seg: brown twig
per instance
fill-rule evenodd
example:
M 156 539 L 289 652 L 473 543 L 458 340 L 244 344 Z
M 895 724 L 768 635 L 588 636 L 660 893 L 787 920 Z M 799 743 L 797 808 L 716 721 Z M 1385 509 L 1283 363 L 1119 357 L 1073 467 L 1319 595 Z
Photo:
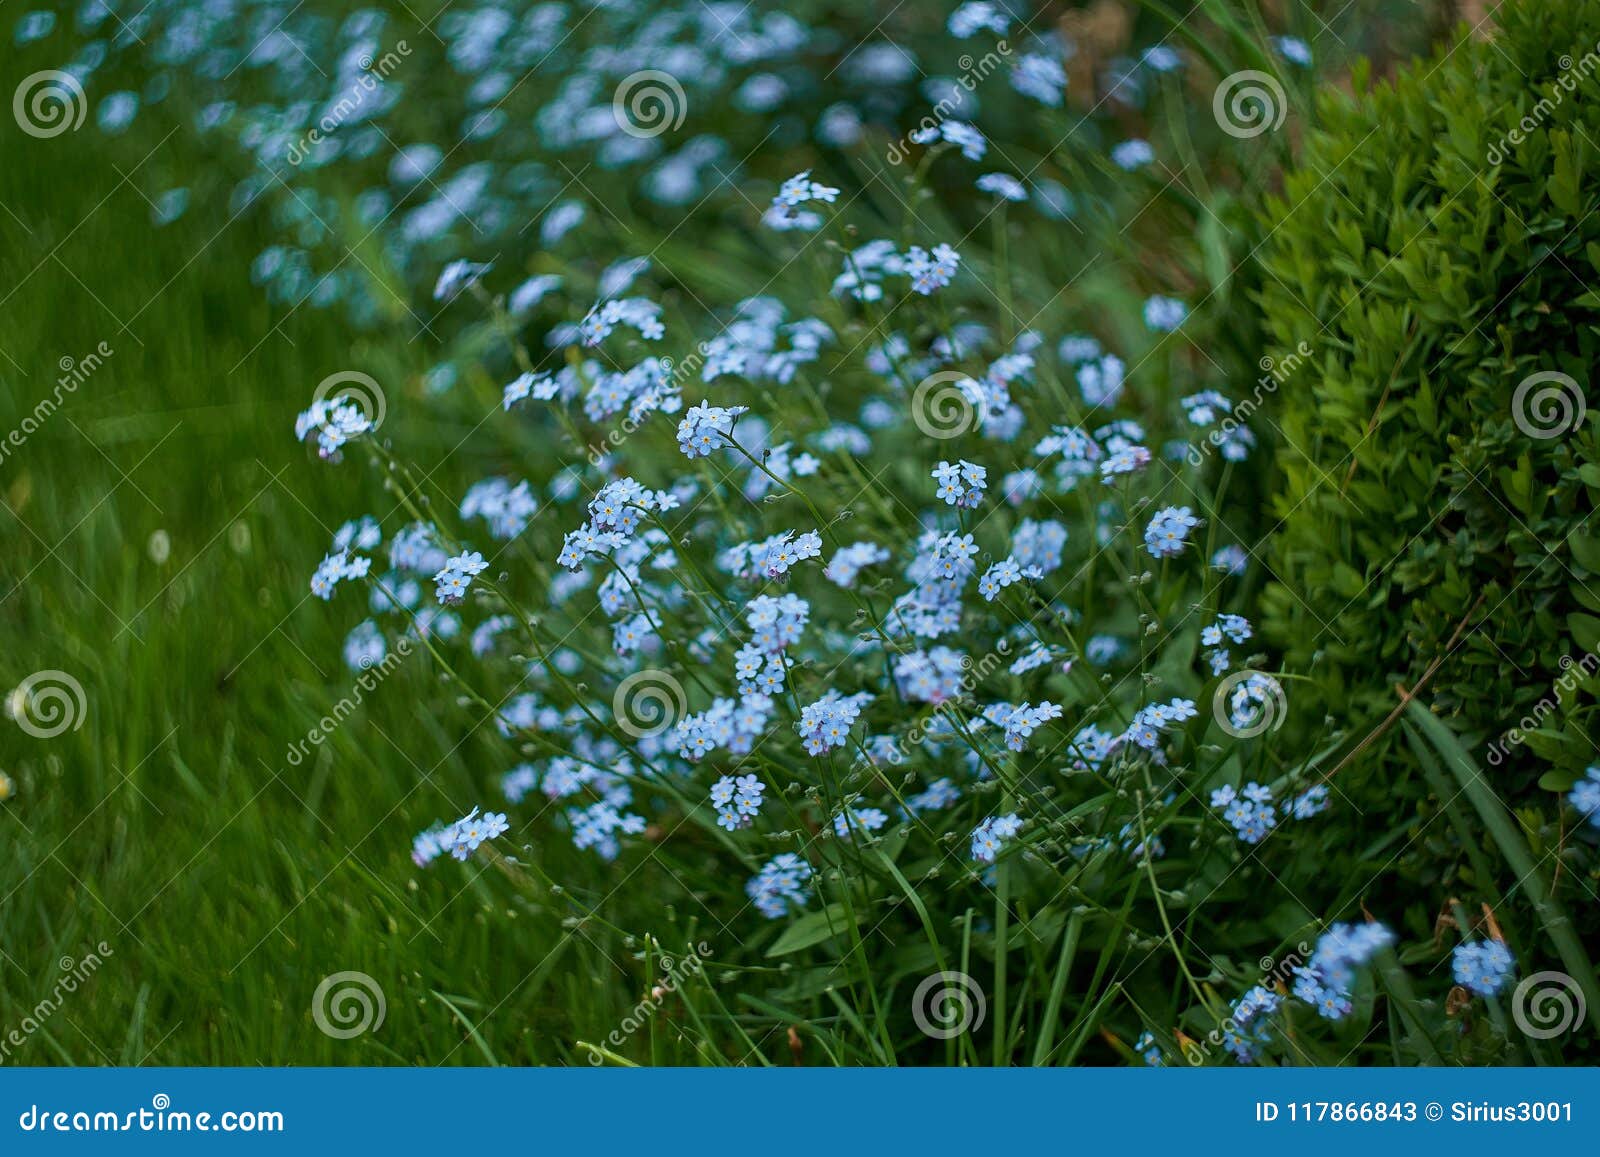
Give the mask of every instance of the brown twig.
M 1465 628 L 1468 621 L 1485 599 L 1486 593 L 1480 596 L 1456 627 L 1442 652 L 1430 664 L 1410 691 L 1397 682 L 1396 688 L 1400 701 L 1384 720 L 1324 777 L 1324 783 L 1328 781 L 1387 731 L 1400 717 L 1409 702 L 1421 692 L 1449 656 Z

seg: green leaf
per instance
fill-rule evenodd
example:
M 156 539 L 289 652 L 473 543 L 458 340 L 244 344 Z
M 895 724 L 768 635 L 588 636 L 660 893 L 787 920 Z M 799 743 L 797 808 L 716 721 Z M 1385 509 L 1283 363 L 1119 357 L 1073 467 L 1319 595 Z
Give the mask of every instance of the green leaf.
M 1566 769 L 1553 769 L 1543 774 L 1538 781 L 1538 785 L 1542 790 L 1564 794 L 1570 791 L 1579 778 L 1578 774 L 1574 771 Z
M 1572 757 L 1581 750 L 1578 741 L 1562 732 L 1544 728 L 1521 732 L 1523 740 L 1532 751 L 1542 759 L 1553 761 Z
M 819 944 L 846 931 L 852 924 L 848 911 L 843 903 L 833 903 L 816 912 L 800 917 L 786 929 L 766 952 L 768 958 L 789 954 Z M 856 923 L 861 919 L 861 913 L 856 914 Z
M 1600 648 L 1600 617 L 1574 612 L 1567 616 L 1567 626 L 1577 644 L 1586 652 L 1594 652 Z
M 1600 541 L 1580 529 L 1573 532 L 1568 538 L 1568 546 L 1574 559 L 1587 570 L 1600 574 Z

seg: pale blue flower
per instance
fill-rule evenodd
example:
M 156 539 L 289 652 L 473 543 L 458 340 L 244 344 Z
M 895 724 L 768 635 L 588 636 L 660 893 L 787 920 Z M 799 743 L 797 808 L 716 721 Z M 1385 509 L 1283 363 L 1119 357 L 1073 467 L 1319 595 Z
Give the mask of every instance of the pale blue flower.
M 1139 59 L 1143 65 L 1159 73 L 1169 72 L 1181 67 L 1182 59 L 1174 49 L 1165 45 L 1156 45 L 1144 50 Z
M 1590 766 L 1585 773 L 1585 777 L 1577 782 L 1570 791 L 1567 798 L 1572 807 L 1595 828 L 1600 829 L 1600 766 Z
M 488 263 L 475 263 L 465 260 L 455 260 L 446 265 L 439 275 L 434 287 L 433 296 L 436 301 L 449 301 L 474 284 L 493 267 Z
M 748 411 L 748 407 L 716 407 L 704 402 L 689 409 L 678 425 L 677 438 L 680 449 L 690 459 L 707 456 L 716 450 L 731 444 L 733 427 L 738 417 Z
M 981 175 L 975 182 L 975 187 L 980 191 L 992 194 L 1003 200 L 1013 202 L 1021 202 L 1027 200 L 1027 192 L 1021 182 L 1008 174 L 996 172 Z
M 1286 60 L 1303 67 L 1310 67 L 1313 61 L 1311 50 L 1307 44 L 1299 38 L 1287 36 L 1273 37 L 1272 42 L 1279 52 Z
M 913 290 L 921 295 L 929 295 L 951 283 L 960 262 L 960 255 L 949 244 L 939 244 L 930 253 L 919 246 L 912 246 L 905 254 L 905 272 L 910 277 Z
M 448 559 L 443 567 L 433 576 L 436 583 L 436 596 L 440 604 L 458 603 L 464 598 L 473 578 L 487 569 L 488 564 L 479 553 L 470 551 Z
M 947 29 L 951 36 L 957 39 L 968 39 L 980 31 L 987 30 L 998 36 L 1004 36 L 1010 27 L 1010 15 L 996 5 L 985 0 L 969 0 L 953 12 L 947 21 Z
M 888 816 L 879 809 L 870 807 L 861 809 L 847 808 L 833 818 L 833 825 L 836 836 L 840 839 L 853 838 L 856 833 L 869 833 L 881 829 L 887 822 Z
M 991 817 L 984 820 L 974 829 L 971 838 L 971 858 L 982 863 L 993 863 L 1006 843 L 1020 831 L 1021 822 L 1016 813 L 1001 817 Z
M 1159 558 L 1173 557 L 1181 553 L 1188 540 L 1189 532 L 1199 524 L 1189 507 L 1170 507 L 1159 511 L 1153 516 L 1144 533 L 1144 541 L 1147 549 L 1152 556 Z
M 1144 321 L 1150 329 L 1160 332 L 1170 332 L 1177 329 L 1187 316 L 1187 308 L 1182 302 L 1175 299 L 1158 295 L 1150 297 L 1144 305 Z
M 1514 957 L 1502 940 L 1495 939 L 1480 941 L 1466 941 L 1454 947 L 1452 959 L 1453 975 L 1456 982 L 1478 996 L 1491 997 L 1499 993 L 1509 980 L 1515 965 Z
M 1111 149 L 1111 160 L 1119 167 L 1127 172 L 1153 163 L 1155 158 L 1154 151 L 1146 140 L 1135 138 L 1121 142 Z
M 776 919 L 806 904 L 811 894 L 805 883 L 814 875 L 810 865 L 793 853 L 781 853 L 766 863 L 756 875 L 747 882 L 746 891 L 757 910 L 770 919 Z
M 872 697 L 865 693 L 844 697 L 830 691 L 822 698 L 802 708 L 801 720 L 795 725 L 807 752 L 815 757 L 846 745 L 851 727 L 859 717 L 861 710 Z
M 1010 75 L 1010 83 L 1015 90 L 1048 107 L 1061 107 L 1067 82 L 1067 74 L 1060 62 L 1054 58 L 1037 53 L 1025 53 L 1019 57 Z
M 1360 925 L 1335 924 L 1321 937 L 1309 963 L 1295 970 L 1294 995 L 1315 1008 L 1322 1017 L 1335 1020 L 1342 1019 L 1353 1011 L 1351 993 L 1356 977 L 1356 969 L 1366 964 L 1374 954 L 1394 944 L 1394 935 L 1381 924 L 1367 923 Z

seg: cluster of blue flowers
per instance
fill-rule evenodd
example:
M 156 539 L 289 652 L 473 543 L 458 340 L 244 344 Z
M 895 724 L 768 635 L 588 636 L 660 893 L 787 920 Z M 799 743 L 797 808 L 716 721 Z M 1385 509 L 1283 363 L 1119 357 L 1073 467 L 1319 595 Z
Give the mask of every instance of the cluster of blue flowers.
M 1233 684 L 1228 694 L 1227 702 L 1230 724 L 1242 730 L 1253 731 L 1270 725 L 1285 698 L 1280 684 L 1271 676 L 1261 672 L 1252 672 Z
M 983 863 L 994 863 L 1006 843 L 1020 833 L 1022 822 L 1014 812 L 1006 816 L 985 818 L 973 831 L 971 837 L 971 858 Z
M 462 602 L 473 578 L 487 569 L 488 564 L 478 552 L 469 551 L 448 559 L 443 567 L 433 576 L 436 584 L 436 597 L 441 604 L 452 604 Z
M 771 919 L 782 917 L 795 908 L 802 907 L 809 901 L 810 893 L 807 883 L 814 873 L 810 865 L 794 853 L 782 853 L 770 859 L 746 885 L 746 892 L 758 912 Z
M 950 245 L 941 243 L 930 252 L 919 246 L 910 246 L 905 255 L 905 272 L 915 293 L 927 296 L 949 285 L 953 279 L 960 261 L 959 255 Z
M 1201 643 L 1207 649 L 1204 654 L 1214 675 L 1222 675 L 1232 666 L 1231 653 L 1222 645 L 1225 640 L 1237 644 L 1243 644 L 1252 637 L 1252 626 L 1244 617 L 1234 614 L 1225 614 L 1218 617 L 1216 622 L 1202 630 Z
M 1373 956 L 1395 944 L 1394 934 L 1380 923 L 1369 922 L 1361 924 L 1333 924 L 1319 939 L 1310 960 L 1293 970 L 1292 996 L 1314 1008 L 1325 1019 L 1340 1021 L 1354 1012 L 1354 990 L 1359 969 L 1369 964 Z M 1271 1018 L 1282 1005 L 1283 997 L 1266 986 L 1256 985 L 1235 1002 L 1222 1034 L 1226 1047 L 1240 1064 L 1252 1064 L 1273 1040 Z M 1463 941 L 1454 948 L 1451 959 L 1454 982 L 1478 997 L 1493 997 L 1502 991 L 1515 973 L 1515 957 L 1498 935 L 1491 939 Z
M 983 466 L 963 460 L 954 464 L 942 460 L 931 474 L 937 483 L 936 496 L 949 505 L 963 509 L 974 509 L 980 504 L 987 484 L 987 471 Z
M 802 646 L 813 611 L 811 598 L 761 589 L 817 572 L 839 592 L 854 592 L 864 570 L 892 560 L 896 552 L 876 541 L 837 542 L 832 530 L 784 529 L 722 541 L 713 566 L 738 586 L 705 585 L 704 571 L 689 568 L 668 515 L 706 495 L 704 480 L 684 476 L 657 490 L 619 472 L 605 454 L 580 527 L 564 536 L 547 592 L 553 609 L 588 586 L 611 623 L 613 653 L 626 661 L 687 663 L 688 680 L 702 687 L 719 651 L 729 655 L 732 691 L 645 734 L 621 738 L 659 775 L 661 760 L 680 759 L 686 769 L 719 756 L 756 757 L 787 709 L 804 752 L 817 759 L 903 760 L 902 740 L 861 724 L 884 696 L 938 706 L 975 699 L 974 711 L 928 718 L 913 741 L 935 757 L 954 747 L 968 776 L 990 778 L 995 760 L 1025 755 L 1066 709 L 1052 698 L 1011 702 L 980 691 L 989 675 L 967 653 L 938 642 L 968 626 L 971 588 L 987 604 L 1022 584 L 1036 585 L 1061 568 L 1071 535 L 1057 518 L 1020 517 L 1011 532 L 1008 552 L 980 569 L 978 535 L 929 516 L 907 552 L 906 588 L 883 613 L 864 597 L 854 598 L 862 642 L 884 648 L 888 684 L 848 691 L 795 677 L 826 650 L 845 648 L 844 638 L 831 622 L 808 649 Z M 586 720 L 606 717 L 581 700 L 559 709 L 545 699 L 583 666 L 564 646 L 532 667 L 537 688 L 514 696 L 497 713 L 503 734 L 559 735 L 567 752 L 542 775 L 522 764 L 504 782 L 508 798 L 518 799 L 539 783 L 552 799 L 572 799 L 564 814 L 576 845 L 613 858 L 647 823 L 633 811 L 633 770 L 599 771 L 622 753 L 588 732 Z M 525 369 L 504 392 L 506 406 L 537 398 L 599 420 L 630 406 L 630 418 L 676 410 L 662 359 L 652 358 L 615 373 L 575 352 L 620 341 L 661 342 L 668 338 L 659 307 L 647 296 L 623 296 L 648 263 L 623 262 L 580 322 L 554 326 L 570 353 L 561 369 Z M 678 419 L 675 439 L 685 461 L 743 473 L 742 492 L 750 500 L 802 494 L 798 484 L 828 475 L 828 455 L 868 453 L 876 432 L 907 424 L 885 397 L 868 399 L 857 423 L 836 422 L 812 433 L 804 448 L 771 439 L 768 420 L 744 405 L 700 402 Z M 446 639 L 462 629 L 449 610 L 479 597 L 492 612 L 470 632 L 474 656 L 491 658 L 503 633 L 528 620 L 473 584 L 490 562 L 426 524 L 403 527 L 390 544 L 392 570 L 377 582 L 373 607 L 401 614 L 421 636 Z M 701 344 L 705 382 L 736 376 L 785 384 L 801 372 L 832 332 L 814 318 L 785 323 L 786 309 L 768 298 L 742 300 L 723 331 Z M 1092 430 L 1063 425 L 1036 444 L 1064 495 L 1089 473 L 1135 484 L 1152 459 L 1142 424 L 1118 418 Z M 1138 705 L 1114 731 L 1086 721 L 1071 739 L 1049 738 L 1046 755 L 1065 745 L 1069 767 L 1099 770 L 1116 751 L 1141 752 L 1163 767 L 1184 723 L 1197 717 L 1193 699 Z M 547 481 L 542 508 L 531 481 L 496 476 L 471 486 L 459 510 L 504 542 L 529 534 L 538 513 L 583 497 L 582 472 L 571 470 Z M 1008 443 L 1023 432 L 1028 418 L 1015 396 L 1036 374 L 1039 337 L 1026 333 L 960 388 L 982 417 L 979 436 Z M 987 340 L 981 326 L 934 338 L 924 356 L 900 333 L 867 351 L 867 367 L 898 392 Z M 905 251 L 871 242 L 845 259 L 846 288 L 861 290 L 898 263 L 916 291 L 955 276 L 954 250 Z M 1088 405 L 1114 405 L 1124 388 L 1124 365 L 1088 338 L 1062 342 Z M 1076 651 L 1027 624 L 1006 640 L 1005 669 L 1012 677 L 1072 673 Z M 754 827 L 766 785 L 749 771 L 714 778 L 707 792 L 718 825 L 732 835 Z M 955 514 L 979 509 L 991 476 L 982 460 L 962 458 L 933 466 L 934 499 Z M 1150 553 L 1176 557 L 1199 521 L 1179 507 L 1159 509 L 1143 535 Z M 1022 828 L 1021 812 L 983 819 L 971 836 L 972 859 L 991 865 Z M 835 203 L 838 192 L 803 173 L 783 185 L 773 208 L 814 213 Z M 907 819 L 955 807 L 965 794 L 947 775 L 894 804 Z M 881 830 L 891 813 L 861 800 L 833 813 L 834 837 L 851 840 Z M 1027 466 L 1004 476 L 1005 507 L 1025 509 L 1046 490 L 1045 475 Z M 366 575 L 366 559 L 345 547 L 319 568 L 318 589 Z M 1136 856 L 1163 854 L 1162 839 L 1121 820 L 1122 834 L 1105 844 Z M 1101 548 L 1118 535 L 1118 504 L 1107 498 L 1096 510 L 1084 547 Z M 1249 621 L 1224 612 L 1207 631 L 1207 643 L 1250 638 Z M 372 655 L 387 644 L 371 619 L 353 631 L 347 651 Z M 1108 662 L 1128 649 L 1117 636 L 1096 635 L 1083 654 L 1093 662 Z M 469 262 L 447 279 L 446 295 L 483 283 L 492 270 Z M 413 576 L 432 574 L 438 607 L 419 606 Z M 796 886 L 760 907 L 771 915 L 805 902 Z M 679 625 L 698 611 L 711 612 L 687 635 Z M 1059 603 L 1052 612 L 1069 624 L 1077 612 Z M 750 634 L 734 640 L 729 629 L 741 620 Z M 540 300 L 559 287 L 544 282 L 535 287 Z M 627 730 L 625 710 L 615 706 L 616 725 Z
M 1335 924 L 1320 937 L 1310 962 L 1295 970 L 1294 995 L 1317 1010 L 1322 1017 L 1334 1020 L 1342 1019 L 1353 1011 L 1352 995 L 1357 969 L 1367 964 L 1376 953 L 1391 946 L 1396 938 L 1388 928 L 1374 921 L 1362 924 Z
M 840 839 L 850 839 L 859 834 L 865 834 L 877 831 L 884 827 L 888 820 L 887 814 L 880 809 L 872 807 L 861 808 L 847 807 L 834 817 L 833 825 L 836 836 Z
M 813 202 L 829 204 L 836 202 L 840 190 L 811 180 L 809 170 L 784 180 L 762 221 L 770 227 L 782 231 L 794 230 L 813 231 L 821 227 L 823 218 L 815 212 L 802 210 L 801 206 Z
M 1592 766 L 1586 769 L 1585 776 L 1577 782 L 1569 792 L 1568 799 L 1572 807 L 1593 827 L 1600 830 L 1600 766 Z
M 737 778 L 724 776 L 714 783 L 710 790 L 710 797 L 713 807 L 717 810 L 718 824 L 727 830 L 731 831 L 750 826 L 761 807 L 766 786 L 758 777 L 751 773 Z
M 360 404 L 348 395 L 339 395 L 334 397 L 315 399 L 310 407 L 296 418 L 295 435 L 299 441 L 314 441 L 320 456 L 332 462 L 341 460 L 343 447 L 348 443 L 372 431 L 375 425 Z
M 1137 711 L 1119 741 L 1152 752 L 1159 750 L 1163 733 L 1197 716 L 1197 711 L 1193 700 L 1176 698 L 1167 703 L 1152 703 Z
M 1277 823 L 1277 813 L 1272 801 L 1270 789 L 1252 781 L 1238 791 L 1231 785 L 1225 785 L 1211 792 L 1211 805 L 1221 810 L 1222 818 L 1234 828 L 1240 840 L 1252 844 L 1259 843 Z
M 1389 929 L 1375 921 L 1357 925 L 1340 923 L 1332 925 L 1320 938 L 1309 961 L 1294 968 L 1293 997 L 1313 1007 L 1322 1018 L 1339 1021 L 1354 1011 L 1353 994 L 1359 969 L 1367 965 L 1375 954 L 1391 946 L 1396 939 Z M 1239 1064 L 1254 1064 L 1274 1039 L 1274 1017 L 1284 1005 L 1285 997 L 1273 988 L 1257 983 L 1231 1004 L 1229 1015 L 1220 1027 L 1221 1043 Z
M 413 841 L 412 859 L 420 868 L 441 855 L 448 854 L 458 860 L 466 860 L 483 844 L 506 833 L 510 829 L 505 813 L 479 813 L 475 807 L 468 815 L 450 824 L 433 827 L 418 834 Z
M 1222 819 L 1233 828 L 1239 840 L 1249 844 L 1258 844 L 1278 825 L 1279 815 L 1271 788 L 1255 782 L 1249 782 L 1242 788 L 1224 785 L 1212 791 L 1210 797 L 1211 806 L 1220 811 Z M 1288 806 L 1288 814 L 1296 820 L 1308 820 L 1329 807 L 1329 792 L 1326 784 L 1314 784 L 1293 797 Z
M 805 750 L 815 757 L 844 747 L 849 741 L 849 731 L 859 718 L 862 710 L 873 697 L 864 691 L 851 696 L 841 696 L 834 692 L 830 692 L 822 698 L 804 707 L 795 726 L 803 741 Z
M 1152 1033 L 1145 1031 L 1137 1038 L 1134 1048 L 1148 1067 L 1162 1067 L 1165 1062 L 1164 1054 L 1155 1039 Z
M 310 588 L 313 594 L 324 600 L 330 600 L 340 581 L 365 579 L 370 570 L 371 558 L 356 555 L 344 550 L 339 550 L 324 557 L 311 577 Z
M 677 434 L 678 443 L 685 456 L 691 459 L 708 456 L 713 452 L 731 444 L 734 424 L 739 416 L 747 411 L 748 407 L 715 407 L 706 402 L 689 408 L 679 424 Z
M 1157 558 L 1171 558 L 1181 553 L 1188 540 L 1189 532 L 1198 525 L 1199 521 L 1188 507 L 1170 507 L 1159 511 L 1153 516 L 1144 533 L 1145 545 L 1150 554 Z
M 1282 997 L 1264 986 L 1257 985 L 1246 991 L 1232 1006 L 1229 1017 L 1222 1029 L 1223 1045 L 1240 1064 L 1252 1064 L 1259 1057 L 1261 1049 L 1271 1042 L 1270 1019 L 1282 1006 Z
M 1496 938 L 1482 941 L 1465 941 L 1455 947 L 1452 957 L 1452 969 L 1455 982 L 1478 996 L 1491 997 L 1497 994 L 1509 980 L 1514 970 L 1515 958 L 1502 940 Z

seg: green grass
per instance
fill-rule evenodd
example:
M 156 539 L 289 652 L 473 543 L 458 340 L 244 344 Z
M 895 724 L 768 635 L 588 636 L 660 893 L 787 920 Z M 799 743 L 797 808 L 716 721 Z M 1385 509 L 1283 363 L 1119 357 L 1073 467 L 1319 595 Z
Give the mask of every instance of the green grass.
M 465 812 L 501 764 L 476 718 L 437 720 L 415 709 L 438 674 L 415 653 L 312 757 L 293 767 L 285 753 L 354 683 L 338 655 L 346 621 L 307 596 L 308 570 L 350 508 L 351 489 L 379 493 L 358 463 L 325 468 L 292 441 L 292 419 L 318 381 L 335 370 L 361 368 L 385 382 L 393 407 L 416 390 L 421 344 L 363 348 L 331 313 L 271 311 L 247 274 L 271 227 L 251 212 L 229 221 L 226 181 L 168 110 L 157 108 L 110 142 L 93 127 L 44 142 L 0 126 L 0 429 L 11 431 L 53 390 L 61 357 L 81 358 L 106 341 L 113 353 L 0 468 L 0 690 L 44 668 L 67 671 L 83 686 L 88 709 L 78 729 L 46 740 L 0 725 L 0 765 L 17 787 L 0 812 L 0 1040 L 53 992 L 63 956 L 78 961 L 103 940 L 104 966 L 4 1059 L 11 1064 L 481 1063 L 562 1061 L 578 1034 L 604 1035 L 636 999 L 644 971 L 603 928 L 563 929 L 559 912 L 512 906 L 472 869 L 424 876 L 408 863 L 409 836 L 422 825 Z M 344 969 L 370 973 L 388 997 L 384 1029 L 344 1042 L 313 1029 L 311 995 L 324 976 Z M 173 227 L 153 228 L 147 199 L 178 183 L 194 187 L 192 210 Z M 416 457 L 446 480 L 469 465 L 448 452 L 465 431 L 438 430 Z

